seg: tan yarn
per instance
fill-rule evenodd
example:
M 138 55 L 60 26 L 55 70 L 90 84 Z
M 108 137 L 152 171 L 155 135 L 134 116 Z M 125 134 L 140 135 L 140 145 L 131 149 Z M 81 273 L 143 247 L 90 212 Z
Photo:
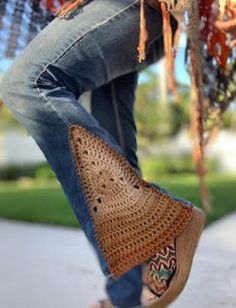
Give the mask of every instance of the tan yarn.
M 114 277 L 118 277 L 133 267 L 143 262 L 160 250 L 173 240 L 176 236 L 180 234 L 192 218 L 192 207 L 189 203 L 176 200 L 167 195 L 140 178 L 125 158 L 102 139 L 78 124 L 69 127 L 69 140 L 78 173 L 89 208 L 92 220 L 94 224 L 96 236 L 103 254 Z

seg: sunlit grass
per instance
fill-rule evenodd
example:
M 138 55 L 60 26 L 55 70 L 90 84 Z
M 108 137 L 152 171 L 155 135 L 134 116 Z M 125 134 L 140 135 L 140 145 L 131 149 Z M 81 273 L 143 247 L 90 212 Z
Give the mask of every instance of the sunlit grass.
M 35 222 L 54 224 L 69 226 L 78 226 L 77 221 L 63 192 L 59 184 L 55 181 L 42 182 L 42 181 L 25 181 L 15 182 L 0 182 L 0 217 Z M 208 174 L 207 181 L 213 206 L 212 213 L 207 214 L 207 224 L 208 224 L 236 210 L 236 175 L 218 174 Z M 188 200 L 192 202 L 197 206 L 201 207 L 198 184 L 198 178 L 193 174 L 179 174 L 155 176 L 155 179 L 147 173 L 144 166 L 144 178 L 157 184 L 168 190 L 172 194 Z

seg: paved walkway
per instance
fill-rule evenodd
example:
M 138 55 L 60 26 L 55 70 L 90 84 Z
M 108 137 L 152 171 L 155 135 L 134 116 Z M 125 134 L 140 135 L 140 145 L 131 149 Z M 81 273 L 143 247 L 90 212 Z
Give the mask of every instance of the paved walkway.
M 104 295 L 103 287 L 104 281 L 93 253 L 82 233 L 78 230 L 72 229 L 0 220 L 0 308 L 87 308 L 90 303 Z M 197 252 L 189 281 L 183 293 L 170 308 L 232 308 L 236 306 L 236 213 L 209 227 L 203 235 Z

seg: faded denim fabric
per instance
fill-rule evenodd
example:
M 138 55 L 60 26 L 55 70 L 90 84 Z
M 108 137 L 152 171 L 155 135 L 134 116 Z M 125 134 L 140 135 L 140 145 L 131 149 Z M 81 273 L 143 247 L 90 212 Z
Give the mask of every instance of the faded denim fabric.
M 145 6 L 146 15 L 149 38 L 147 48 L 147 58 L 141 65 L 137 60 L 137 49 L 139 37 L 140 0 L 91 0 L 76 11 L 71 18 L 65 19 L 55 18 L 34 38 L 15 60 L 4 76 L 0 85 L 0 95 L 6 105 L 34 139 L 42 151 L 60 183 L 80 225 L 98 257 L 102 271 L 107 277 L 106 290 L 113 304 L 118 307 L 129 308 L 140 305 L 140 297 L 142 288 L 141 273 L 141 265 L 132 269 L 121 277 L 115 280 L 111 277 L 107 263 L 102 254 L 95 237 L 94 229 L 76 171 L 68 140 L 68 127 L 73 124 L 80 124 L 106 141 L 114 148 L 125 156 L 134 169 L 141 175 L 136 154 L 136 128 L 134 118 L 134 111 L 135 91 L 137 84 L 139 72 L 158 60 L 163 54 L 162 19 L 160 14 L 148 5 Z M 87 112 L 77 99 L 86 91 L 92 91 L 91 105 L 92 113 Z M 173 26 L 177 26 L 174 21 Z

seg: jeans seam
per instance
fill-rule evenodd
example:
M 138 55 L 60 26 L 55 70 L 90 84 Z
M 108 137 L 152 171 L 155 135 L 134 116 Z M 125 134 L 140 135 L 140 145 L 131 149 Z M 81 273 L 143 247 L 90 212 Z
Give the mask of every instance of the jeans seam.
M 65 50 L 58 55 L 54 60 L 49 62 L 38 75 L 35 79 L 34 82 L 36 88 L 39 93 L 39 96 L 43 98 L 47 104 L 47 105 L 51 107 L 57 115 L 64 123 L 67 128 L 69 128 L 72 123 L 65 118 L 58 110 L 51 101 L 47 98 L 42 90 L 39 85 L 39 80 L 41 76 L 45 73 L 49 66 L 56 62 L 57 61 L 71 48 L 80 40 L 86 35 L 100 26 L 107 23 L 110 20 L 116 16 L 117 16 L 131 7 L 135 5 L 140 1 L 136 0 L 136 1 L 118 12 L 110 17 L 104 21 L 97 24 L 78 38 L 68 46 L 67 46 Z M 112 273 L 110 271 L 107 261 L 103 255 L 103 252 L 100 246 L 101 245 L 98 245 L 99 249 L 99 254 L 104 258 L 105 264 L 105 274 L 107 278 L 112 277 Z M 78 176 L 76 170 L 75 166 L 75 162 L 72 156 L 70 151 L 71 158 L 73 163 L 73 168 L 77 175 Z M 95 230 L 93 224 L 92 226 L 93 230 L 92 231 L 95 236 Z M 88 210 L 88 214 L 91 220 L 91 215 Z M 85 202 L 87 202 L 86 198 L 85 197 Z M 78 182 L 80 180 L 79 177 L 78 178 Z
M 34 82 L 36 88 L 39 94 L 39 96 L 43 98 L 47 104 L 47 105 L 51 107 L 57 115 L 64 123 L 67 128 L 71 125 L 73 124 L 65 118 L 58 110 L 51 101 L 47 98 L 42 90 L 39 85 L 39 79 L 48 68 L 51 65 L 57 61 L 69 50 L 80 40 L 86 35 L 92 31 L 96 30 L 99 26 L 103 25 L 110 21 L 113 18 L 119 15 L 138 3 L 139 3 L 140 0 L 136 0 L 135 2 L 124 8 L 104 21 L 101 22 L 97 24 L 92 28 L 90 29 L 78 38 L 68 46 L 67 46 L 65 50 L 58 55 L 54 60 L 49 62 L 38 75 L 35 79 Z M 108 277 L 112 277 L 107 261 L 104 257 L 103 254 L 101 247 L 98 245 L 100 251 L 99 252 L 102 256 L 104 258 L 106 269 L 106 276 Z M 73 157 L 71 157 L 71 158 L 73 162 L 73 169 L 76 171 L 74 164 L 75 163 Z M 95 230 L 93 225 L 93 234 L 95 234 Z M 91 219 L 90 213 L 88 213 L 90 218 Z M 87 200 L 84 201 L 87 202 Z
M 120 117 L 120 113 L 118 107 L 116 92 L 116 88 L 114 80 L 112 80 L 111 83 L 111 99 L 114 113 L 115 117 L 116 123 L 117 132 L 120 146 L 122 149 L 124 154 L 125 154 L 125 150 L 124 137 L 121 122 Z
M 96 30 L 98 27 L 105 24 L 115 17 L 119 15 L 124 12 L 131 7 L 137 4 L 141 0 L 136 0 L 135 2 L 127 6 L 113 15 L 108 18 L 104 21 L 100 22 L 86 32 L 69 45 L 66 49 L 62 52 L 52 61 L 50 61 L 38 75 L 35 79 L 35 85 L 38 91 L 40 96 L 47 102 L 47 104 L 51 106 L 58 116 L 60 118 L 61 118 L 64 123 L 67 127 L 71 124 L 68 120 L 63 117 L 63 116 L 51 102 L 46 97 L 43 93 L 38 84 L 38 82 L 43 73 L 46 71 L 49 66 L 56 62 L 69 50 L 79 41 L 86 35 L 92 31 Z

